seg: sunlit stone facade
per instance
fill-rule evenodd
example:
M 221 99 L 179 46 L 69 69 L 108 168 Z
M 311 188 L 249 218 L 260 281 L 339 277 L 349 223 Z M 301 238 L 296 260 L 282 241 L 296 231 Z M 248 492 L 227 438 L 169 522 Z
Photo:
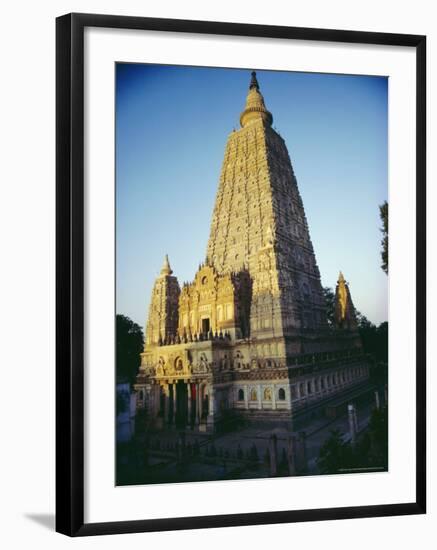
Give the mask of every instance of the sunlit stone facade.
M 341 273 L 336 289 L 335 326 L 328 325 L 319 272 L 297 183 L 284 140 L 272 127 L 273 116 L 266 108 L 255 74 L 252 73 L 246 106 L 240 118 L 241 129 L 230 134 L 226 147 L 213 214 L 205 262 L 201 265 L 192 282 L 180 288 L 167 257 L 153 290 L 146 331 L 146 342 L 136 385 L 139 407 L 145 408 L 150 421 L 156 426 L 173 425 L 208 430 L 236 414 L 258 421 L 265 420 L 291 426 L 293 411 L 365 380 L 368 376 L 369 365 L 362 352 L 353 305 L 348 286 Z

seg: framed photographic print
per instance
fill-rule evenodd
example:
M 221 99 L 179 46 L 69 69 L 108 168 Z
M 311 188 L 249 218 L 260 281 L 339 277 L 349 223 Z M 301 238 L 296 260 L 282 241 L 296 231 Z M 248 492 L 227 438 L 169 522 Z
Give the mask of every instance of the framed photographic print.
M 80 14 L 69 14 L 57 19 L 57 531 L 73 536 L 425 513 L 425 36 Z

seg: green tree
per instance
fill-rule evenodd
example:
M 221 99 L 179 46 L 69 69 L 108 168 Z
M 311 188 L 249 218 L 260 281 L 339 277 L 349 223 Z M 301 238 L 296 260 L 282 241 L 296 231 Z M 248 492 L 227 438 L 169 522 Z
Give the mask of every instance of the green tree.
M 382 246 L 381 256 L 382 262 L 381 266 L 387 275 L 388 273 L 388 204 L 386 200 L 382 205 L 379 206 L 380 212 L 380 217 L 382 224 L 381 232 L 383 233 L 383 237 L 381 242 Z
M 369 430 L 370 448 L 368 458 L 369 465 L 373 465 L 381 467 L 387 468 L 388 464 L 388 410 L 386 405 L 382 408 L 373 410 L 369 424 Z
M 143 349 L 144 341 L 143 333 L 141 327 L 135 323 L 128 317 L 118 314 L 116 317 L 116 362 L 117 378 L 125 378 L 130 384 L 134 383 L 140 363 L 140 355 Z
M 388 322 L 383 322 L 377 327 L 363 314 L 356 309 L 356 316 L 358 328 L 365 353 L 372 354 L 377 361 L 387 363 L 388 359 Z M 328 325 L 332 328 L 334 327 L 335 295 L 333 290 L 329 287 L 323 287 L 323 292 L 325 299 Z
M 317 462 L 320 473 L 327 474 L 332 474 L 337 473 L 341 470 L 350 468 L 352 463 L 351 446 L 347 444 L 343 443 L 341 432 L 337 429 L 331 431 L 331 435 L 325 442 L 321 448 Z
M 367 317 L 359 311 L 357 310 L 355 311 L 357 322 L 357 323 L 359 330 L 373 328 L 371 327 L 375 327 Z
M 329 287 L 323 287 L 322 289 L 325 300 L 326 306 L 326 312 L 328 325 L 331 327 L 334 327 L 335 311 L 335 294 L 333 290 Z
M 365 321 L 359 323 L 359 331 L 363 346 L 365 352 L 371 354 L 378 361 L 387 363 L 388 359 L 388 323 L 386 322 L 381 323 L 378 327 L 366 319 Z
M 358 439 L 354 447 L 350 442 L 344 443 L 342 439 L 342 433 L 338 430 L 332 430 L 330 436 L 321 447 L 317 463 L 320 473 L 327 474 L 331 474 L 367 468 L 383 469 L 387 469 L 388 465 L 388 425 L 387 406 L 379 410 L 374 409 L 371 415 L 368 428 Z

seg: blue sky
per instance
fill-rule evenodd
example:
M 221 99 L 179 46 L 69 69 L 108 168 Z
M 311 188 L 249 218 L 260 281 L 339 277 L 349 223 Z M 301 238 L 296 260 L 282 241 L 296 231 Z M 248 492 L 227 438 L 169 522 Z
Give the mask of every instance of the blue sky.
M 152 288 L 167 252 L 173 270 L 180 283 L 192 280 L 200 262 L 204 260 L 215 197 L 227 138 L 234 128 L 239 129 L 239 116 L 244 107 L 250 78 L 250 70 L 219 69 L 130 64 L 116 64 L 116 310 L 144 327 Z M 378 205 L 388 198 L 387 168 L 387 79 L 380 77 L 263 71 L 256 72 L 267 107 L 273 114 L 273 125 L 285 140 L 301 193 L 323 285 L 334 287 L 340 269 L 348 281 L 355 306 L 375 324 L 387 320 L 387 277 L 380 267 L 381 226 Z

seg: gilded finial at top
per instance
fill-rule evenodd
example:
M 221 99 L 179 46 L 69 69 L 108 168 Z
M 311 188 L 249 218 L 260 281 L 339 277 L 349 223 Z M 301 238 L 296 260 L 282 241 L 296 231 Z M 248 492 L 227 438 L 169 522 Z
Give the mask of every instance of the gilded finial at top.
M 161 275 L 171 275 L 173 272 L 170 266 L 168 256 L 166 253 L 164 260 L 163 266 L 161 270 Z
M 259 85 L 256 76 L 256 72 L 254 71 L 252 71 L 251 75 L 251 79 L 249 89 L 255 88 L 255 89 L 259 91 Z
M 264 99 L 260 91 L 259 84 L 256 76 L 256 72 L 252 70 L 248 95 L 247 95 L 245 108 L 240 117 L 240 123 L 242 127 L 244 127 L 254 122 L 261 121 L 267 126 L 271 126 L 273 121 L 272 114 L 267 109 L 264 102 Z

